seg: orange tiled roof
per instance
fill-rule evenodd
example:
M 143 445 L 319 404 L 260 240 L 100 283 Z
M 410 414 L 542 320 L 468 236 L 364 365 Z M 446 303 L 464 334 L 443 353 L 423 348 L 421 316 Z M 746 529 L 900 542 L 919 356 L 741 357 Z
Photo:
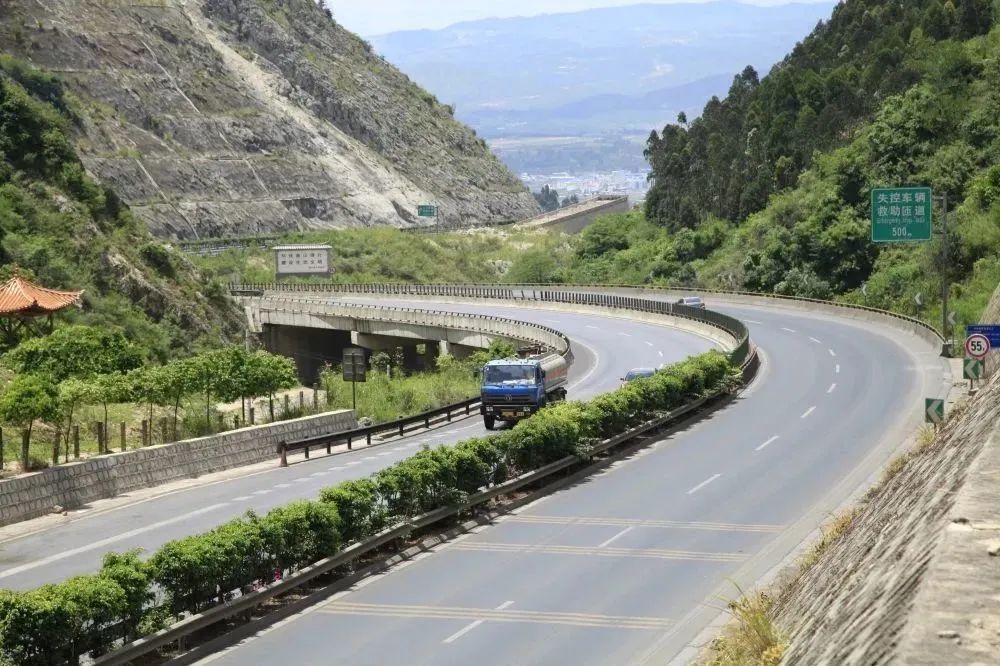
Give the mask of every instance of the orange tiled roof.
M 16 314 L 31 315 L 44 315 L 64 309 L 78 302 L 83 292 L 67 292 L 48 289 L 38 286 L 16 275 L 0 287 L 0 316 L 4 316 Z

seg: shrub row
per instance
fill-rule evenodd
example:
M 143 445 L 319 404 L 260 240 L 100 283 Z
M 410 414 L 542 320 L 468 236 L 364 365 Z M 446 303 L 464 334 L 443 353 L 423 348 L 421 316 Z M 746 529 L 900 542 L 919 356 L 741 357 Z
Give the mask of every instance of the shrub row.
M 584 457 L 593 443 L 682 404 L 697 394 L 729 386 L 738 376 L 725 355 L 712 352 L 685 361 L 588 402 L 566 402 L 553 405 L 513 428 L 492 437 L 471 439 L 451 446 L 424 450 L 369 477 L 348 481 L 323 490 L 318 501 L 301 501 L 277 508 L 262 517 L 250 513 L 206 533 L 183 538 L 164 545 L 145 563 L 135 553 L 109 554 L 99 575 L 83 576 L 28 592 L 3 591 L 0 595 L 0 658 L 25 665 L 62 663 L 79 655 L 105 653 L 117 642 L 157 628 L 152 619 L 197 612 L 335 553 L 345 544 L 360 541 L 414 516 L 460 502 L 465 496 L 571 455 Z

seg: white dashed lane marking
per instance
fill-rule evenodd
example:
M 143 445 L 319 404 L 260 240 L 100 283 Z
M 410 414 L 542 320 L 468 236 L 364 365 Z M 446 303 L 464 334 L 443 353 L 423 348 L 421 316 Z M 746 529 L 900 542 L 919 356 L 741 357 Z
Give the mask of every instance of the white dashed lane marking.
M 760 451 L 779 439 L 779 436 L 773 436 L 761 445 L 755 448 L 756 451 Z
M 699 484 L 687 492 L 688 495 L 692 495 L 710 484 L 716 480 L 721 477 L 722 473 L 714 475 L 705 481 Z

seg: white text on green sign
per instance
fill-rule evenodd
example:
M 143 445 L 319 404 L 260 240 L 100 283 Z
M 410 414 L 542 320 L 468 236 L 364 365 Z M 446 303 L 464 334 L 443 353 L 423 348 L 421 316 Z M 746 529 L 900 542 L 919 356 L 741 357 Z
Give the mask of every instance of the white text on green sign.
M 926 187 L 916 188 L 885 188 L 872 190 L 871 212 L 872 226 L 872 241 L 877 242 L 894 242 L 925 241 L 931 239 L 932 219 L 932 190 Z

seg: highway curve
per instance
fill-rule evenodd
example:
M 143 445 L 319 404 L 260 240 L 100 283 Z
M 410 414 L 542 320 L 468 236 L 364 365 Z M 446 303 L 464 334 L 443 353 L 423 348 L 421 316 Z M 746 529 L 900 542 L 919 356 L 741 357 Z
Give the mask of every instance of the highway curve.
M 720 612 L 722 594 L 735 596 L 730 580 L 754 581 L 783 560 L 832 510 L 884 464 L 891 450 L 919 421 L 923 397 L 945 396 L 950 380 L 947 367 L 934 353 L 907 349 L 914 339 L 863 324 L 778 309 L 719 307 L 747 322 L 767 361 L 762 374 L 741 399 L 694 426 L 666 438 L 598 474 L 355 587 L 203 661 L 218 664 L 471 664 L 663 664 L 690 654 L 690 642 Z M 465 311 L 493 311 L 518 317 L 507 308 L 422 303 L 418 306 Z M 614 346 L 617 355 L 646 346 L 638 342 Z M 614 330 L 631 330 L 621 321 Z
M 331 457 L 320 457 L 282 469 L 276 466 L 265 472 L 169 493 L 117 508 L 102 510 L 99 502 L 94 509 L 75 512 L 53 527 L 50 519 L 43 519 L 48 528 L 16 537 L 33 523 L 24 523 L 0 529 L 0 587 L 27 589 L 98 569 L 105 552 L 141 548 L 150 553 L 167 541 L 210 529 L 251 509 L 260 513 L 297 499 L 318 497 L 320 489 L 348 479 L 366 476 L 412 454 L 422 443 L 433 446 L 485 434 L 480 418 L 474 418 L 420 433 L 368 450 L 363 449 Z M 708 340 L 668 327 L 592 315 L 490 307 L 491 314 L 542 322 L 566 333 L 572 340 L 576 360 L 570 372 L 570 398 L 585 398 L 618 387 L 620 377 L 628 368 L 676 361 L 713 347 Z

